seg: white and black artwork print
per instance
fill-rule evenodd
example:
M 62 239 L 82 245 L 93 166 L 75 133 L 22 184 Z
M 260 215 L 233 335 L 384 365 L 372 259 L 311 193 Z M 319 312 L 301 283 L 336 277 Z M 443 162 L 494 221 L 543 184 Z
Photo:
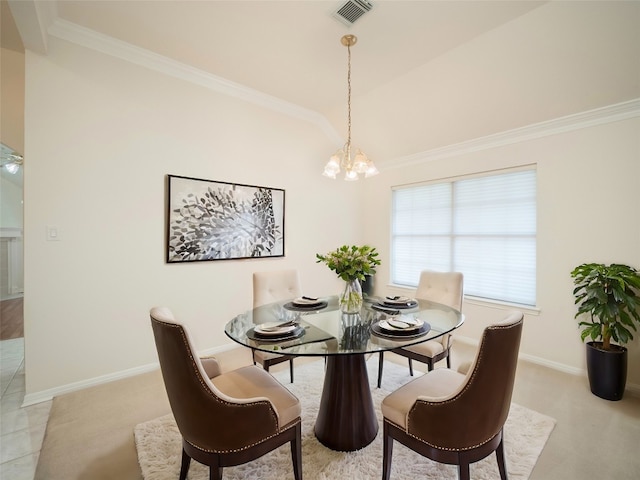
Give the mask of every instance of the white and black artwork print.
M 168 175 L 167 263 L 284 256 L 284 190 L 266 187 L 245 185 Z

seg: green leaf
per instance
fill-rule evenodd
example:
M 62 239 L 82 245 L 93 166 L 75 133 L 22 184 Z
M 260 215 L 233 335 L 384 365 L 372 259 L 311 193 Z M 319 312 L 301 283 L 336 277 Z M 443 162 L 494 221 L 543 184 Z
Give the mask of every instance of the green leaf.
M 636 323 L 640 323 L 640 298 L 638 294 L 640 287 L 640 273 L 635 269 L 627 265 L 617 264 L 606 265 L 604 264 L 591 263 L 579 265 L 571 272 L 571 276 L 574 280 L 574 302 L 578 307 L 575 318 L 588 314 L 592 322 L 580 321 L 579 325 L 584 328 L 581 334 L 583 341 L 588 337 L 595 341 L 601 337 L 605 343 L 609 337 L 623 344 L 633 339 L 632 331 L 637 331 Z

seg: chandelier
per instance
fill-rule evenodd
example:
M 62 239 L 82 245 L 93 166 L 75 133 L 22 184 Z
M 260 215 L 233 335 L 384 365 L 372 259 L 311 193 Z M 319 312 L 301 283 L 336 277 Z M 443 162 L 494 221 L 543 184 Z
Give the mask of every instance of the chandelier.
M 358 180 L 360 174 L 364 174 L 365 178 L 373 176 L 379 173 L 372 161 L 358 148 L 354 154 L 351 142 L 351 47 L 357 43 L 357 37 L 353 35 L 346 35 L 341 38 L 342 45 L 346 46 L 348 51 L 348 71 L 347 75 L 348 95 L 348 131 L 346 144 L 333 155 L 325 166 L 323 175 L 333 179 L 336 179 L 338 173 L 344 170 L 345 174 L 344 179 L 347 181 L 353 181 Z

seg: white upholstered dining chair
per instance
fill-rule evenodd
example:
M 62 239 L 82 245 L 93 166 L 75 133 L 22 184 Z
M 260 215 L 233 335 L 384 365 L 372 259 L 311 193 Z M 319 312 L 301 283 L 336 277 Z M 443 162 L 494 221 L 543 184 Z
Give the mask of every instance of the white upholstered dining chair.
M 294 298 L 302 296 L 302 290 L 298 272 L 295 268 L 285 270 L 253 272 L 253 308 L 270 303 Z M 252 356 L 254 364 L 260 363 L 267 372 L 270 366 L 289 361 L 290 365 L 290 379 L 292 384 L 294 380 L 294 375 L 293 356 L 283 355 L 252 349 Z
M 416 292 L 416 298 L 427 300 L 446 305 L 461 312 L 463 296 L 463 274 L 459 272 L 438 272 L 427 270 L 421 272 L 421 274 Z M 432 340 L 415 345 L 394 350 L 397 354 L 408 358 L 410 374 L 413 377 L 413 360 L 427 364 L 429 372 L 434 369 L 434 363 L 446 358 L 448 369 L 451 365 L 450 354 L 453 338 L 449 333 Z M 384 356 L 380 351 L 377 387 L 381 388 Z

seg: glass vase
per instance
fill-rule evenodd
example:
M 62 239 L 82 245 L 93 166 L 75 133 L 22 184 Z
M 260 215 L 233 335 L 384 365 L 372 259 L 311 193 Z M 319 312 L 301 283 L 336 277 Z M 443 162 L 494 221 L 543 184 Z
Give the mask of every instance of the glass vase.
M 363 297 L 361 285 L 358 279 L 353 279 L 355 280 L 346 281 L 344 290 L 340 297 L 340 310 L 344 313 L 351 314 L 360 312 L 363 302 Z

